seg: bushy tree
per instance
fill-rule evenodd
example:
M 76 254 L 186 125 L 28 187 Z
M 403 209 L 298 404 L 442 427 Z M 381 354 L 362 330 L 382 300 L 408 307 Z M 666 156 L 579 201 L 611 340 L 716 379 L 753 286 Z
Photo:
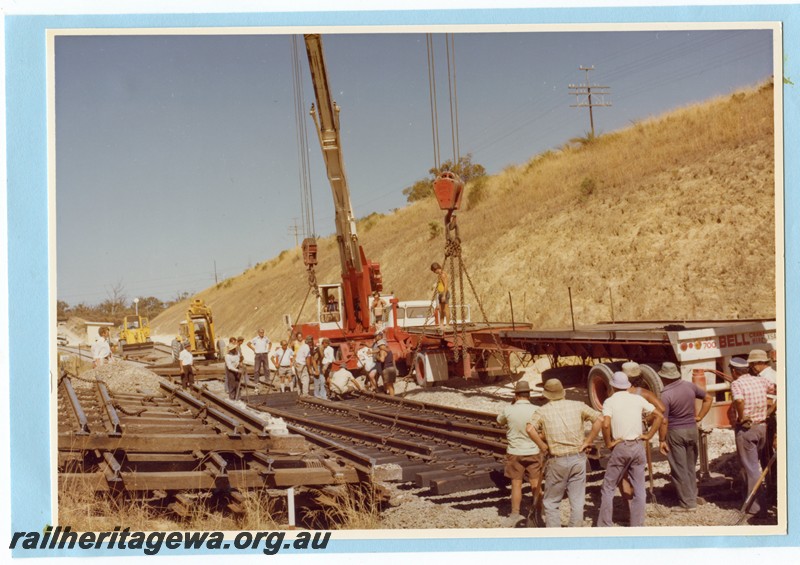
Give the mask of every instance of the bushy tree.
M 402 192 L 407 198 L 408 203 L 424 199 L 433 196 L 433 183 L 436 178 L 441 172 L 448 171 L 456 173 L 465 184 L 473 180 L 486 176 L 485 168 L 481 165 L 473 162 L 471 153 L 459 158 L 458 163 L 454 164 L 452 160 L 448 160 L 442 163 L 438 168 L 434 167 L 429 170 L 430 177 L 418 180 L 412 186 L 405 188 Z
M 458 163 L 454 164 L 452 160 L 448 160 L 442 163 L 439 168 L 432 168 L 428 171 L 432 176 L 434 180 L 439 173 L 446 171 L 450 171 L 456 173 L 465 184 L 472 180 L 485 176 L 486 174 L 485 168 L 480 164 L 472 162 L 472 153 L 459 157 Z

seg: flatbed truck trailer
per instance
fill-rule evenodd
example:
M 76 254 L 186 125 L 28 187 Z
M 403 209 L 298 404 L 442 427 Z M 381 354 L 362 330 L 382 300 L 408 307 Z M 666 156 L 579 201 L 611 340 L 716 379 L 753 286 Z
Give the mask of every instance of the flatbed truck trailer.
M 657 373 L 663 361 L 671 361 L 679 367 L 683 379 L 696 383 L 714 396 L 715 403 L 703 423 L 713 427 L 729 427 L 728 410 L 731 404 L 728 365 L 733 356 L 746 357 L 752 349 L 762 349 L 768 352 L 776 351 L 776 321 L 772 319 L 739 320 L 650 321 L 646 322 L 605 322 L 573 329 L 539 330 L 526 329 L 472 334 L 473 348 L 495 349 L 498 340 L 507 348 L 525 352 L 534 357 L 546 356 L 550 358 L 552 367 L 575 366 L 587 388 L 589 404 L 597 410 L 611 393 L 610 378 L 627 361 L 634 361 L 640 364 L 643 373 L 632 383 L 660 394 L 662 385 Z

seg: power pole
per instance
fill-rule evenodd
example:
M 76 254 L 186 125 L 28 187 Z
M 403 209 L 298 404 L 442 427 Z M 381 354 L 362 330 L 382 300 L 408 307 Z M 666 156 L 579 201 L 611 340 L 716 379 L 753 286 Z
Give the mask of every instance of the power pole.
M 299 245 L 298 235 L 302 232 L 301 228 L 297 224 L 297 218 L 293 218 L 293 225 L 288 227 L 288 231 L 289 235 L 294 235 L 295 241 L 295 248 Z
M 588 107 L 590 119 L 591 135 L 594 139 L 595 133 L 592 108 L 596 106 L 599 107 L 606 107 L 611 106 L 611 102 L 605 102 L 604 96 L 610 96 L 610 86 L 591 85 L 589 78 L 589 71 L 594 70 L 594 66 L 588 67 L 580 66 L 579 70 L 586 72 L 586 80 L 585 84 L 569 84 L 570 94 L 576 96 L 576 104 L 571 105 L 571 107 Z M 600 98 L 599 102 L 591 100 L 593 95 Z

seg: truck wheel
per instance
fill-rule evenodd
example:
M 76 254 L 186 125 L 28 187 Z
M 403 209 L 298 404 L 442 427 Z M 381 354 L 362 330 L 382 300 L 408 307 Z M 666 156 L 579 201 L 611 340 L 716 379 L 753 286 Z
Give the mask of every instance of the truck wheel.
M 426 378 L 425 357 L 425 353 L 418 353 L 414 360 L 414 368 L 416 384 L 421 387 L 426 386 Z
M 641 371 L 641 375 L 634 380 L 635 385 L 653 392 L 656 396 L 660 398 L 663 385 L 660 378 L 657 373 L 660 367 L 650 364 L 640 364 Z
M 489 385 L 494 383 L 498 380 L 499 376 L 495 374 L 491 374 L 487 371 L 478 370 L 477 373 L 479 379 L 482 384 Z
M 593 366 L 589 372 L 587 379 L 587 390 L 591 407 L 598 411 L 602 409 L 603 402 L 612 394 L 612 388 L 610 384 L 614 368 L 608 364 L 601 363 Z

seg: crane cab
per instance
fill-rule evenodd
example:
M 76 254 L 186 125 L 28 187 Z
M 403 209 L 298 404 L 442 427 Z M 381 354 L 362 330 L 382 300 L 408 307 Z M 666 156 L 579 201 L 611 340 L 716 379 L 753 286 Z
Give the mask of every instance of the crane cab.
M 342 284 L 319 284 L 318 313 L 319 328 L 321 331 L 330 330 L 342 329 Z

